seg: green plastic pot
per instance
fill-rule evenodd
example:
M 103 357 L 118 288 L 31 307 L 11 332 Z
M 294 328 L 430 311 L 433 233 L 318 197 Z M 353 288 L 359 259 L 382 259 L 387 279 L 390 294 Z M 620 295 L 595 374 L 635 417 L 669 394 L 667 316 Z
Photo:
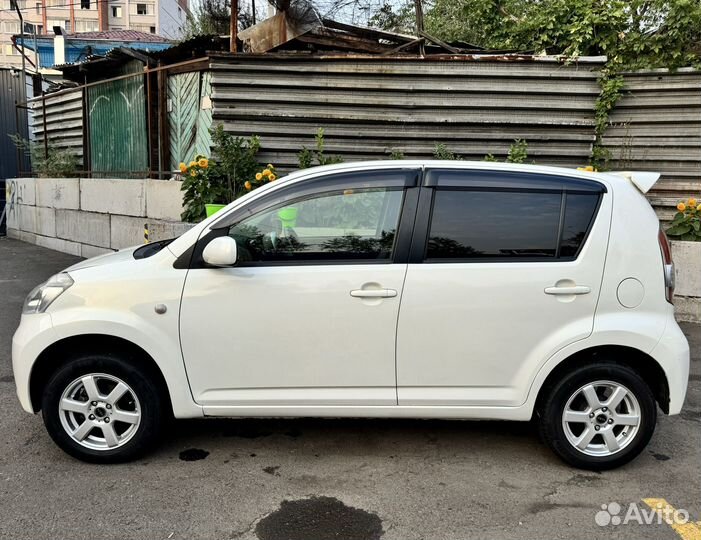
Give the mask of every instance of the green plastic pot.
M 296 226 L 296 222 L 297 216 L 298 211 L 296 207 L 288 207 L 278 210 L 278 216 L 282 223 L 283 227 L 288 228 L 292 228 Z
M 221 210 L 221 209 L 225 208 L 226 205 L 220 204 L 205 204 L 206 212 L 206 217 L 210 217 Z

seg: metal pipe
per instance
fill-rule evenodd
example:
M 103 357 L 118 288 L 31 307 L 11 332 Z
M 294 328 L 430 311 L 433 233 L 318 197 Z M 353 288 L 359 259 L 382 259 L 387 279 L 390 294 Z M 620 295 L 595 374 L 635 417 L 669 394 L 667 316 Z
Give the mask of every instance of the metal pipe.
M 38 53 L 37 32 L 37 25 L 35 24 L 33 25 L 34 31 L 33 35 L 34 41 L 35 63 L 35 67 L 37 74 L 39 71 L 40 66 L 39 63 Z
M 237 41 L 238 19 L 238 0 L 231 0 L 230 30 L 230 52 L 237 53 Z
M 47 126 L 46 99 L 44 90 L 42 88 L 42 109 L 43 131 L 44 153 L 45 159 L 48 159 L 48 139 Z
M 13 6 L 16 11 L 20 21 L 20 36 L 22 43 L 22 83 L 25 88 L 25 97 L 26 95 L 26 66 L 24 50 L 25 48 L 24 35 L 24 28 L 23 17 L 18 5 L 17 0 L 11 0 L 11 6 Z

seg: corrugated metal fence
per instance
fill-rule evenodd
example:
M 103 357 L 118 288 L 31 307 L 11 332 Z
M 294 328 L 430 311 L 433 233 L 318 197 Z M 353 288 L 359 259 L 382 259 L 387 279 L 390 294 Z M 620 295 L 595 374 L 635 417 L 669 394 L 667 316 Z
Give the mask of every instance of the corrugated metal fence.
M 301 145 L 313 146 L 317 128 L 324 127 L 327 153 L 351 160 L 387 158 L 392 151 L 402 152 L 406 158 L 423 158 L 431 156 L 436 143 L 445 143 L 451 150 L 467 159 L 481 159 L 488 153 L 503 157 L 515 138 L 528 140 L 529 159 L 557 165 L 573 166 L 587 164 L 593 141 L 593 105 L 599 93 L 597 80 L 599 64 L 562 65 L 552 62 L 425 61 L 412 59 L 350 58 L 307 58 L 267 55 L 211 58 L 214 124 L 223 123 L 227 131 L 242 136 L 261 135 L 265 159 L 284 169 L 295 168 Z
M 661 219 L 669 221 L 676 211 L 675 207 L 679 200 L 690 195 L 701 196 L 701 72 L 687 69 L 683 69 L 673 73 L 662 71 L 626 73 L 623 95 L 610 116 L 611 124 L 605 135 L 604 142 L 611 152 L 611 167 L 618 169 L 659 171 L 663 173 L 663 179 L 649 196 Z
M 647 170 L 664 171 L 666 181 L 698 181 L 701 177 L 701 71 L 681 70 L 674 73 L 662 72 L 628 73 L 624 75 L 625 84 L 622 95 L 610 116 L 611 125 L 607 130 L 604 140 L 607 147 L 611 150 L 612 166 L 623 169 L 637 168 Z
M 97 172 L 118 173 L 131 173 L 137 171 L 147 171 L 149 167 L 145 87 L 142 64 L 135 61 L 120 68 L 113 73 L 114 77 L 133 73 L 138 75 L 88 87 L 88 107 L 90 146 L 90 169 Z
M 16 104 L 26 101 L 26 87 L 27 79 L 22 77 L 21 72 L 11 69 L 0 68 L 0 123 L 0 236 L 4 236 L 6 232 L 6 221 L 4 217 L 5 203 L 5 179 L 17 177 L 19 171 L 28 168 L 28 157 L 18 150 L 14 142 L 10 139 L 10 135 L 17 134 L 24 139 L 28 139 L 27 118 L 26 109 L 16 107 Z
M 78 157 L 82 165 L 83 158 L 83 89 L 72 89 L 53 94 L 49 94 L 29 100 L 28 105 L 30 109 L 30 128 L 36 141 L 44 142 L 45 133 L 50 147 L 69 151 Z
M 284 170 L 295 169 L 301 146 L 313 147 L 316 130 L 324 127 L 327 155 L 340 155 L 345 161 L 384 158 L 398 151 L 408 158 L 429 158 L 438 142 L 466 159 L 480 160 L 490 153 L 503 160 L 513 139 L 522 138 L 528 142 L 528 161 L 573 167 L 588 163 L 594 138 L 594 105 L 599 92 L 599 64 L 592 61 L 565 65 L 551 61 L 479 61 L 467 59 L 428 60 L 373 57 L 303 57 L 299 55 L 217 55 L 210 58 L 212 110 L 205 110 L 207 73 L 190 77 L 200 88 L 199 100 L 174 97 L 173 89 L 184 76 L 172 74 L 169 110 L 171 165 L 199 149 L 203 128 L 197 124 L 197 135 L 192 135 L 195 116 L 223 124 L 228 132 L 241 136 L 260 135 L 263 147 L 260 161 L 271 161 Z M 613 111 L 605 142 L 611 151 L 613 169 L 660 170 L 664 176 L 651 197 L 666 220 L 678 198 L 701 192 L 701 71 L 682 70 L 672 73 L 661 71 L 625 74 L 626 90 Z M 111 148 L 118 159 L 130 155 L 121 143 L 136 145 L 126 162 L 100 161 L 99 168 L 146 170 L 148 137 L 141 137 L 147 127 L 142 97 L 109 114 L 97 131 L 90 126 L 94 146 L 102 145 L 108 157 Z M 46 130 L 52 143 L 83 153 L 81 89 L 46 96 Z M 116 80 L 98 92 L 88 88 L 91 109 L 102 105 L 100 95 L 124 93 Z M 39 140 L 43 137 L 42 97 L 33 100 L 32 130 Z M 143 95 L 141 75 L 130 80 L 128 90 Z M 129 127 L 140 136 L 126 139 L 118 135 Z M 187 126 L 174 126 L 180 116 L 189 118 Z
M 25 170 L 28 166 L 28 159 L 22 153 L 18 153 L 17 147 L 9 137 L 9 135 L 18 133 L 24 140 L 29 138 L 27 126 L 27 111 L 23 108 L 19 108 L 15 105 L 26 101 L 26 85 L 22 81 L 21 72 L 17 70 L 0 68 L 0 117 L 0 179 L 15 178 L 20 170 Z
M 199 154 L 210 155 L 212 145 L 210 130 L 212 123 L 212 112 L 209 100 L 211 93 L 211 73 L 207 71 L 203 72 L 195 71 L 172 75 L 168 76 L 168 98 L 170 157 L 170 169 L 176 170 L 180 162 L 188 163 Z

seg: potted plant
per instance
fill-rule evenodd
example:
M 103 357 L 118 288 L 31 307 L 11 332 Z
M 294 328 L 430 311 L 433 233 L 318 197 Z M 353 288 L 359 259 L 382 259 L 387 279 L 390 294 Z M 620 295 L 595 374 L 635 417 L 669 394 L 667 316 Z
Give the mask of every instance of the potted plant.
M 183 177 L 184 204 L 185 210 L 182 215 L 183 221 L 196 222 L 211 215 L 254 187 L 249 180 L 255 178 L 256 171 L 262 169 L 255 158 L 260 149 L 260 140 L 256 135 L 249 138 L 236 137 L 225 132 L 221 124 L 212 131 L 213 152 L 211 160 L 201 155 L 188 164 L 180 163 L 180 170 Z M 249 184 L 250 188 L 245 187 Z
M 690 297 L 701 297 L 701 281 L 699 277 L 701 273 L 701 201 L 693 197 L 685 201 L 679 202 L 677 206 L 677 212 L 674 216 L 670 227 L 665 231 L 671 241 L 673 256 L 677 270 L 675 295 Z
M 186 207 L 181 217 L 184 221 L 193 222 L 198 221 L 204 217 L 212 215 L 217 210 L 224 206 L 226 196 L 220 179 L 214 167 L 210 167 L 210 160 L 202 155 L 198 155 L 196 159 L 186 164 L 182 161 L 179 166 L 180 172 L 183 178 L 182 189 L 184 193 L 184 200 Z

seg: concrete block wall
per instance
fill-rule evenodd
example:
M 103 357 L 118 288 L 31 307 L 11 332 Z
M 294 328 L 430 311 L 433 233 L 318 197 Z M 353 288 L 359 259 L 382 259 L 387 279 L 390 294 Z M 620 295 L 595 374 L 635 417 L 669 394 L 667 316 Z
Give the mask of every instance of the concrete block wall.
M 160 180 L 32 178 L 9 179 L 6 183 L 7 211 L 7 232 L 8 236 L 56 250 L 88 258 L 134 245 L 143 244 L 144 224 L 148 224 L 150 241 L 170 238 L 180 235 L 193 225 L 179 221 L 182 208 L 181 182 Z
M 692 322 L 701 322 L 701 242 L 681 241 L 671 241 L 672 254 L 675 265 L 676 277 L 675 296 L 674 300 L 677 319 Z

